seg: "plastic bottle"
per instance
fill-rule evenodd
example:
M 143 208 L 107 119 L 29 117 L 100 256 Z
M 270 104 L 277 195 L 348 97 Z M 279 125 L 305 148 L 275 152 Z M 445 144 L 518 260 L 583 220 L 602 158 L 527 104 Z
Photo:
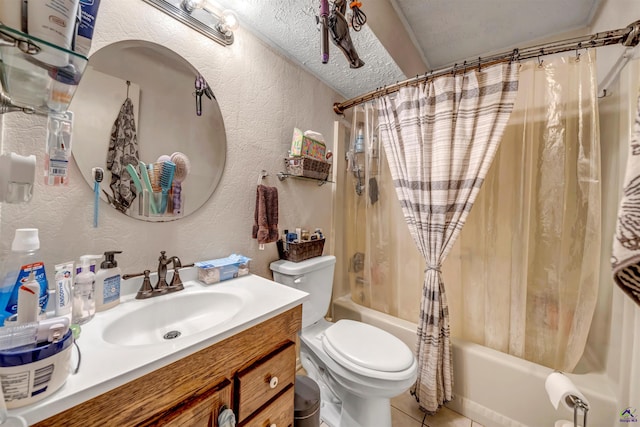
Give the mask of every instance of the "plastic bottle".
M 105 260 L 100 264 L 100 269 L 96 274 L 95 291 L 96 309 L 97 313 L 114 307 L 120 303 L 120 292 L 121 270 L 117 265 L 115 258 L 115 254 L 123 253 L 120 251 L 106 251 L 104 254 Z
M 101 259 L 100 255 L 84 255 L 80 257 L 80 272 L 76 275 L 73 288 L 72 319 L 73 324 L 81 325 L 88 322 L 94 317 L 96 309 L 95 298 L 95 281 L 96 275 L 90 269 L 91 259 Z
M 3 323 L 5 319 L 17 313 L 19 286 L 27 282 L 31 272 L 33 272 L 35 280 L 40 284 L 40 290 L 38 304 L 41 310 L 48 304 L 48 283 L 44 265 L 39 254 L 39 244 L 38 229 L 34 228 L 27 229 L 17 229 L 12 243 L 11 250 L 0 272 L 3 279 L 0 291 L 0 322 Z
M 36 322 L 40 313 L 39 300 L 40 285 L 35 279 L 34 271 L 32 270 L 29 275 L 28 280 L 19 287 L 18 295 L 17 318 L 17 324 L 23 324 Z
M 354 152 L 356 153 L 360 153 L 364 152 L 364 140 L 363 129 L 359 127 L 358 132 L 354 146 Z

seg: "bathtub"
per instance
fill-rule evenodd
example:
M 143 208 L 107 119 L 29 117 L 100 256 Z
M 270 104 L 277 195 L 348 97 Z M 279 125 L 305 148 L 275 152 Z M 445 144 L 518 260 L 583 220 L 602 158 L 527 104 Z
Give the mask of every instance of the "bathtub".
M 544 382 L 551 369 L 480 345 L 452 338 L 454 373 L 454 399 L 445 406 L 487 427 L 553 427 L 557 419 L 573 420 L 573 413 L 561 406 L 556 411 L 550 402 L 545 389 Z M 610 381 L 604 373 L 593 370 L 582 364 L 579 371 L 586 373 L 568 375 L 579 390 L 583 393 L 590 403 L 587 426 L 602 427 L 618 425 L 617 415 L 619 410 Z M 416 347 L 416 324 L 358 305 L 348 295 L 337 299 L 333 303 L 334 320 L 343 319 L 359 320 L 390 332 L 406 343 L 412 350 Z M 582 420 L 581 412 L 578 419 Z

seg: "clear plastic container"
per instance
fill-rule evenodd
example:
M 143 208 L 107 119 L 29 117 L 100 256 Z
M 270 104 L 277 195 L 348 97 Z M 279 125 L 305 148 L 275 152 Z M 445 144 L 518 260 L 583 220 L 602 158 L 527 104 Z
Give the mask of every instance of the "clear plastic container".
M 95 290 L 95 281 L 96 275 L 90 269 L 90 259 L 100 259 L 102 256 L 88 255 L 80 256 L 81 266 L 81 271 L 76 275 L 73 288 L 72 319 L 72 324 L 76 324 L 81 325 L 90 321 L 94 316 L 96 311 Z

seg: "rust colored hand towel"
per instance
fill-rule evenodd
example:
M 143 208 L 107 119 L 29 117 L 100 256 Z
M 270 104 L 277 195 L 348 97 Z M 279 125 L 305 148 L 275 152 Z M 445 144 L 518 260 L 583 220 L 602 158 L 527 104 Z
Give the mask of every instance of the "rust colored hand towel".
M 256 204 L 254 217 L 255 221 L 253 228 L 252 236 L 257 239 L 260 244 L 277 242 L 279 236 L 278 229 L 278 197 L 277 188 L 262 185 L 258 185 L 256 193 Z

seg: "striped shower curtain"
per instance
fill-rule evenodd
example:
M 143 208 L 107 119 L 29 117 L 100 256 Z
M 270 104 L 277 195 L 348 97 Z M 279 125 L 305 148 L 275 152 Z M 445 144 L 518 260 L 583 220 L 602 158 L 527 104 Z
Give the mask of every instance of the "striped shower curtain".
M 518 87 L 518 64 L 507 63 L 455 75 L 440 77 L 416 86 L 403 88 L 396 94 L 388 95 L 378 100 L 378 111 L 380 135 L 388 160 L 397 195 L 410 233 L 426 263 L 423 291 L 417 334 L 418 379 L 412 390 L 423 411 L 432 413 L 452 398 L 453 379 L 448 310 L 441 270 L 441 266 L 461 229 L 480 188 L 494 156 L 513 107 Z

